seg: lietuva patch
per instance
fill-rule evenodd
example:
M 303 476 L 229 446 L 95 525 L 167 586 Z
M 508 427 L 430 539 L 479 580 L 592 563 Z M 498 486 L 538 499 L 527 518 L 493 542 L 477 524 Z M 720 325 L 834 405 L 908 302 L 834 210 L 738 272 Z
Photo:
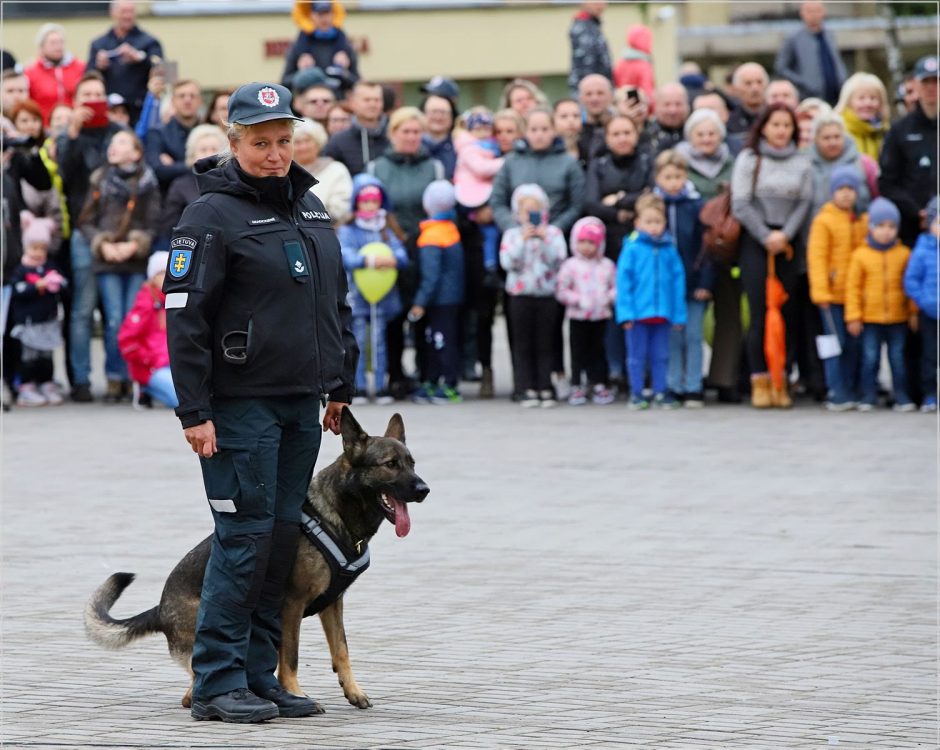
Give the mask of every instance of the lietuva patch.
M 180 236 L 172 239 L 170 246 L 170 257 L 167 270 L 170 277 L 175 280 L 181 280 L 187 276 L 192 266 L 192 260 L 194 252 L 198 244 L 197 240 L 191 237 L 185 236 Z

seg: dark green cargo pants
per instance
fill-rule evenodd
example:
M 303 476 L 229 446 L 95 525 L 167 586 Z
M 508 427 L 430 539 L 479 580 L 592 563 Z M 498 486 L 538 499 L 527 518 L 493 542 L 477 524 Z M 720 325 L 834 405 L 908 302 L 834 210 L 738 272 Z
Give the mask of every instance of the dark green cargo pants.
M 219 452 L 210 459 L 200 458 L 206 491 L 215 525 L 211 553 L 204 578 L 192 662 L 195 678 L 193 697 L 202 700 L 245 686 L 257 692 L 278 684 L 274 675 L 281 636 L 280 609 L 297 548 L 301 511 L 321 442 L 318 398 L 312 396 L 218 399 L 212 405 Z

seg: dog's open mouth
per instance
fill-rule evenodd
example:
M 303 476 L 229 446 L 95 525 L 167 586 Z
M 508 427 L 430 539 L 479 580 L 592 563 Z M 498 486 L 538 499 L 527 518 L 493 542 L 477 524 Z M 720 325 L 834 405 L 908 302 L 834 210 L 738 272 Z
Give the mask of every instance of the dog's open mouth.
M 381 498 L 383 511 L 390 522 L 395 525 L 397 537 L 404 537 L 409 533 L 411 525 L 408 509 L 406 503 L 398 500 L 392 496 L 386 493 L 382 493 Z

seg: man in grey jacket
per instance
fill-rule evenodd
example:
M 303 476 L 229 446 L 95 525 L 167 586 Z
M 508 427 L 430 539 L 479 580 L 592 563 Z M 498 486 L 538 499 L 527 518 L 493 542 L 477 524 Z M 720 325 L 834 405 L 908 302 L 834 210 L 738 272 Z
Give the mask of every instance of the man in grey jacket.
M 786 39 L 780 49 L 775 62 L 774 71 L 776 75 L 788 79 L 799 89 L 802 98 L 818 97 L 835 106 L 847 74 L 832 34 L 823 28 L 825 10 L 822 2 L 803 2 L 800 9 L 800 16 L 804 26 Z

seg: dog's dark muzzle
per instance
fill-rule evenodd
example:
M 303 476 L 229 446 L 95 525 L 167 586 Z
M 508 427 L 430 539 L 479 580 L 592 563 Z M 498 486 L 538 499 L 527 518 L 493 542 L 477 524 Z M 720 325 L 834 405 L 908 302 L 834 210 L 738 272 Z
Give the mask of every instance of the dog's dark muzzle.
M 423 481 L 419 480 L 414 486 L 412 491 L 414 500 L 416 502 L 422 502 L 429 493 L 430 489 Z

